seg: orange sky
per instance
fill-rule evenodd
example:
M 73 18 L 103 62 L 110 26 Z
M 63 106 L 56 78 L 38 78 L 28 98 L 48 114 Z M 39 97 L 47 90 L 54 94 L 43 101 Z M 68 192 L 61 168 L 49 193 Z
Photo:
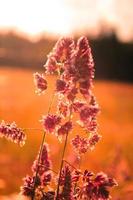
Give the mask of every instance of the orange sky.
M 21 1 L 15 0 L 1 0 L 0 7 L 0 29 L 10 28 L 14 28 L 30 34 L 35 35 L 43 32 L 47 32 L 55 34 L 67 35 L 72 33 L 77 32 L 81 34 L 87 32 L 94 37 L 98 35 L 100 31 L 107 32 L 114 30 L 119 38 L 124 41 L 133 40 L 133 14 L 132 10 L 133 6 L 133 0 L 25 0 Z

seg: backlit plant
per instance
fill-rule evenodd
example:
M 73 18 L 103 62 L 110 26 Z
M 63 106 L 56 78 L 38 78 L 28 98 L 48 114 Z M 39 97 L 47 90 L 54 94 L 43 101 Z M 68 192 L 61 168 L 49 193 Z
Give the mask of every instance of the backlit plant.
M 95 146 L 101 138 L 97 131 L 97 115 L 99 112 L 99 107 L 96 101 L 96 99 L 92 91 L 94 74 L 94 64 L 90 46 L 86 37 L 80 37 L 76 44 L 72 38 L 60 38 L 49 55 L 46 63 L 44 66 L 44 75 L 37 72 L 34 75 L 34 81 L 37 94 L 41 95 L 44 94 L 49 86 L 46 79 L 48 75 L 55 74 L 57 78 L 55 83 L 55 87 L 47 114 L 43 115 L 40 121 L 44 133 L 43 134 L 42 142 L 37 156 L 32 166 L 32 176 L 27 175 L 24 179 L 24 183 L 21 187 L 21 194 L 33 200 L 106 200 L 110 199 L 109 188 L 117 185 L 116 181 L 112 178 L 108 177 L 105 173 L 101 172 L 95 174 L 87 169 L 81 172 L 80 168 L 77 168 L 67 161 L 65 159 L 66 145 L 72 145 L 80 163 L 80 157 L 88 151 L 93 150 Z M 46 134 L 53 134 L 60 141 L 64 142 L 62 153 L 62 157 L 60 161 L 60 167 L 58 173 L 55 172 L 49 154 L 49 147 L 46 141 Z M 0 136 L 8 139 L 22 146 L 25 143 L 26 137 L 23 129 L 19 129 L 15 123 L 9 124 L 2 121 L 0 125 Z M 56 113 L 51 113 L 51 109 L 54 98 L 55 95 L 57 99 Z M 69 135 L 74 135 L 75 131 L 75 127 L 78 127 L 78 132 L 72 139 L 70 144 L 68 142 Z M 75 122 L 75 118 L 79 118 Z

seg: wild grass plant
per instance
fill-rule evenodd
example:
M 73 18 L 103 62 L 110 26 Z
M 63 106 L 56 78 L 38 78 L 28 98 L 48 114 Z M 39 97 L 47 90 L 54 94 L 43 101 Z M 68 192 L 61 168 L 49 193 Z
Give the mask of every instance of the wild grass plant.
M 101 138 L 101 135 L 98 134 L 97 125 L 97 116 L 100 110 L 93 92 L 94 64 L 90 46 L 86 37 L 80 37 L 76 43 L 72 38 L 60 38 L 49 55 L 46 63 L 44 66 L 44 75 L 37 72 L 34 75 L 34 81 L 36 89 L 36 93 L 39 95 L 47 95 L 47 88 L 51 86 L 47 81 L 47 75 L 56 74 L 55 87 L 53 91 L 52 97 L 49 101 L 49 107 L 47 113 L 45 113 L 39 121 L 42 125 L 43 137 L 38 154 L 31 168 L 32 172 L 32 176 L 26 175 L 23 185 L 21 188 L 21 194 L 32 200 L 107 200 L 111 198 L 109 189 L 117 185 L 116 181 L 103 172 L 94 173 L 87 169 L 81 172 L 81 166 L 82 164 L 81 159 L 87 151 L 92 151 Z M 9 124 L 4 121 L 2 121 L 0 125 L 0 136 L 16 143 L 22 146 L 25 144 L 26 139 L 25 128 L 18 128 L 15 122 Z M 47 144 L 46 139 L 47 134 L 51 134 L 56 137 L 55 140 L 58 140 L 63 143 L 62 155 L 58 172 L 55 171 L 50 158 L 49 144 Z M 79 166 L 78 168 L 69 163 L 65 158 L 66 149 L 69 145 L 73 145 L 73 150 L 79 161 Z M 55 95 L 57 99 L 56 113 L 52 113 L 51 110 Z M 68 141 L 69 135 L 72 135 L 75 128 L 78 128 L 78 132 L 75 136 L 74 134 L 70 144 Z

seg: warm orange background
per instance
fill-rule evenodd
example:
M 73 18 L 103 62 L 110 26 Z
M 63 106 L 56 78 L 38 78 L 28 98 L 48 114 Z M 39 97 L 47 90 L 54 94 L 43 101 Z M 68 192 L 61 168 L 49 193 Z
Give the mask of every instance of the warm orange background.
M 101 113 L 98 118 L 99 124 L 99 132 L 102 136 L 102 140 L 97 145 L 94 151 L 90 152 L 83 157 L 81 166 L 83 169 L 88 168 L 94 172 L 103 171 L 108 173 L 117 179 L 119 186 L 113 190 L 114 196 L 120 196 L 127 195 L 125 199 L 127 199 L 132 190 L 132 178 L 133 165 L 132 148 L 133 144 L 132 137 L 133 97 L 132 90 L 133 92 L 133 86 L 130 84 L 126 84 L 117 82 L 103 81 L 96 81 L 94 91 L 101 108 Z M 37 96 L 34 92 L 33 78 L 32 74 L 35 71 L 6 68 L 0 68 L 0 118 L 10 122 L 15 121 L 20 127 L 31 128 L 42 128 L 39 121 L 42 115 L 47 113 L 49 99 L 53 92 L 55 76 L 48 77 L 49 84 L 49 88 L 46 94 L 42 96 Z M 5 194 L 19 192 L 19 187 L 22 183 L 22 178 L 28 173 L 30 173 L 30 168 L 36 156 L 42 136 L 42 133 L 38 131 L 27 131 L 27 140 L 26 145 L 22 148 L 3 139 L 0 140 L 0 193 Z M 57 170 L 59 165 L 59 156 L 57 160 L 57 155 L 60 156 L 61 148 L 57 139 L 53 136 L 47 135 L 46 141 L 50 142 L 51 154 L 54 169 Z M 76 165 L 73 150 L 66 154 L 66 159 Z M 54 113 L 56 104 L 53 104 L 52 110 Z M 74 132 L 78 132 L 77 128 Z
M 42 69 L 42 65 L 46 60 L 46 56 L 59 36 L 73 36 L 76 38 L 82 35 L 86 35 L 89 39 L 92 46 L 93 55 L 96 63 L 96 78 L 101 78 L 104 80 L 96 80 L 94 84 L 94 92 L 101 109 L 101 113 L 98 118 L 99 126 L 99 132 L 102 136 L 102 140 L 97 145 L 94 151 L 90 152 L 83 157 L 81 168 L 83 169 L 87 168 L 95 172 L 103 171 L 114 177 L 118 182 L 119 186 L 112 191 L 113 200 L 132 200 L 133 198 L 133 134 L 133 99 L 132 68 L 133 61 L 132 57 L 133 53 L 133 14 L 132 10 L 133 6 L 133 1 L 129 0 L 49 0 L 40 0 L 36 1 L 30 0 L 25 0 L 21 1 L 15 0 L 5 0 L 0 2 L 0 123 L 2 119 L 8 122 L 15 121 L 21 128 L 41 128 L 40 120 L 43 114 L 47 113 L 49 102 L 54 86 L 55 76 L 47 77 L 49 81 L 49 87 L 47 93 L 42 96 L 35 95 L 33 80 L 33 73 Z M 23 184 L 22 179 L 27 173 L 31 173 L 31 166 L 35 158 L 38 151 L 42 136 L 42 132 L 33 130 L 26 131 L 27 137 L 27 142 L 23 148 L 18 147 L 17 145 L 0 138 L 0 200 L 14 200 L 19 191 L 19 187 Z M 51 154 L 54 170 L 58 170 L 62 146 L 54 136 L 47 135 L 46 141 L 50 143 Z M 66 159 L 77 166 L 77 162 L 73 151 L 67 147 Z M 55 112 L 56 101 L 52 108 L 52 112 Z M 75 133 L 80 131 L 76 128 L 74 132 Z M 68 137 L 71 138 L 73 134 Z

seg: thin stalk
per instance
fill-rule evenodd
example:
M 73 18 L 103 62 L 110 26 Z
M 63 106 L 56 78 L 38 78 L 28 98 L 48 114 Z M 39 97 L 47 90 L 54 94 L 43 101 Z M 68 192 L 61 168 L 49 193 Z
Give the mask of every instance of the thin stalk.
M 68 140 L 68 131 L 65 138 L 64 148 L 63 146 L 63 151 L 62 155 L 60 168 L 59 173 L 59 177 L 58 181 L 57 190 L 56 200 L 58 200 L 59 190 L 60 178 L 61 180 L 61 174 L 63 166 L 65 152 Z M 71 105 L 70 109 L 69 122 L 71 120 L 72 110 L 72 105 Z
M 69 165 L 74 169 L 77 170 L 77 168 L 68 162 L 69 161 L 63 160 L 65 162 Z
M 55 95 L 55 91 L 54 91 L 51 98 L 50 104 L 48 110 L 48 115 L 50 113 L 51 109 L 54 99 Z
M 79 170 L 81 168 L 82 160 L 82 156 L 81 154 L 79 161 Z
M 55 173 L 55 174 L 59 174 L 57 172 L 50 168 L 45 166 L 45 168 Z M 44 167 L 43 166 L 45 165 L 40 164 L 40 166 Z
M 44 132 L 42 141 L 40 150 L 39 155 L 38 161 L 37 168 L 34 181 L 34 186 L 33 191 L 34 191 L 33 195 L 32 200 L 34 200 L 34 196 L 35 192 L 36 182 L 39 169 L 39 164 L 42 152 L 43 148 L 43 145 L 45 140 L 46 132 Z
M 63 165 L 65 152 L 67 144 L 68 134 L 68 132 L 66 135 L 65 142 L 63 150 L 61 162 L 59 174 L 59 178 L 57 188 L 57 193 L 56 200 L 58 200 L 59 190 L 59 184 L 60 182 L 62 169 Z
M 44 131 L 42 140 L 40 148 L 39 155 L 38 159 L 37 168 L 34 181 L 33 194 L 32 200 L 34 200 L 35 193 L 36 183 L 38 173 L 39 169 L 39 165 L 40 161 L 43 148 L 44 140 L 45 142 L 46 132 Z M 46 114 L 49 114 L 54 100 L 55 92 L 54 92 L 51 98 L 50 104 L 48 109 L 48 113 Z
M 82 158 L 80 155 L 79 162 L 79 171 L 81 167 Z M 74 193 L 76 194 L 77 181 L 74 186 Z M 82 173 L 81 172 L 81 174 L 82 174 Z
M 42 133 L 43 129 L 37 128 L 24 128 L 21 130 L 25 131 L 29 130 L 36 131 L 41 131 Z

